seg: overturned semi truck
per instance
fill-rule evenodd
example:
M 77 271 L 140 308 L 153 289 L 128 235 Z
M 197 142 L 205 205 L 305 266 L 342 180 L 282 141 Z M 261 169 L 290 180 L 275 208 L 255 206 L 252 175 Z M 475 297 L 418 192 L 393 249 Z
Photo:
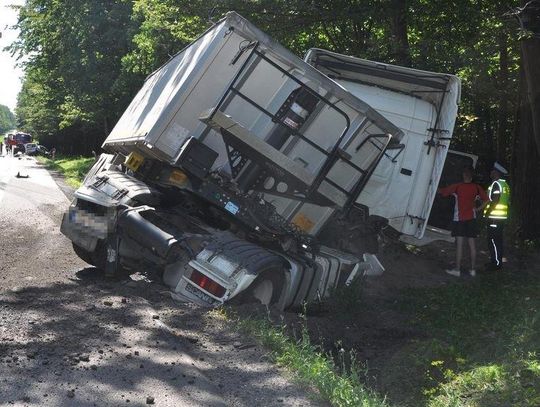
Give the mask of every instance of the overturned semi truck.
M 179 298 L 214 307 L 233 298 L 250 298 L 283 309 L 324 297 L 335 287 L 366 271 L 380 268 L 372 247 L 361 250 L 346 250 L 327 236 L 332 236 L 332 225 L 345 223 L 363 231 L 364 236 L 375 236 L 388 221 L 384 216 L 370 214 L 371 207 L 362 202 L 363 191 L 384 160 L 400 151 L 405 133 L 377 110 L 307 62 L 297 57 L 236 13 L 231 12 L 147 78 L 144 84 L 103 144 L 104 151 L 88 173 L 63 219 L 61 230 L 73 243 L 74 250 L 82 259 L 112 275 L 120 273 L 152 270 L 161 273 L 164 281 Z M 449 145 L 452 122 L 447 133 L 435 132 L 430 142 Z

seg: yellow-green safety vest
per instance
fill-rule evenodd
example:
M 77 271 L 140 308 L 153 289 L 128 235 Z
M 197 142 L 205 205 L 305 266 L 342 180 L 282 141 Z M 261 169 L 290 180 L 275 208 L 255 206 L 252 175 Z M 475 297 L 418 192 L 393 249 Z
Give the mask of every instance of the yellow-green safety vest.
M 495 181 L 489 186 L 488 191 L 488 196 L 491 201 L 492 199 L 492 192 L 495 185 L 498 185 L 500 193 L 499 201 L 498 202 L 488 215 L 488 213 L 492 204 L 488 205 L 483 213 L 490 219 L 499 219 L 506 220 L 508 217 L 508 212 L 510 193 L 510 189 L 508 184 L 504 179 L 500 179 Z

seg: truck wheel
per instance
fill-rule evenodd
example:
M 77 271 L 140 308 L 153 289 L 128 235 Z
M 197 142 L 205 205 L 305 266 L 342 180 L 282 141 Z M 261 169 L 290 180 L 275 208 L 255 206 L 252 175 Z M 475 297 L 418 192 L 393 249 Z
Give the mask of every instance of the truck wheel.
M 286 292 L 285 287 L 285 278 L 284 273 L 280 270 L 273 270 L 262 273 L 249 288 L 247 293 L 249 298 L 253 300 L 269 307 L 272 306 L 281 311 L 285 308 L 285 296 Z
M 93 253 L 81 247 L 74 243 L 73 244 L 73 249 L 75 253 L 76 253 L 78 257 L 87 263 L 93 265 L 92 254 Z
M 105 263 L 105 257 L 104 246 L 99 241 L 95 250 L 91 252 L 81 247 L 74 243 L 73 244 L 73 248 L 78 257 L 89 264 L 95 267 L 100 269 L 104 269 Z

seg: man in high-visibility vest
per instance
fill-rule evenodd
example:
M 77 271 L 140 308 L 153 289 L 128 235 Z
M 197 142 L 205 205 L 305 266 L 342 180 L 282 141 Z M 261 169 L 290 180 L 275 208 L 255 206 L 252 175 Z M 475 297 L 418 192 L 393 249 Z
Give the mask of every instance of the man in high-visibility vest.
M 487 232 L 488 246 L 491 260 L 488 269 L 493 270 L 502 269 L 504 252 L 503 241 L 504 226 L 508 217 L 510 190 L 508 183 L 502 178 L 509 173 L 500 163 L 495 162 L 490 174 L 492 182 L 488 189 L 488 193 L 489 201 L 484 211 L 484 215 L 487 219 Z

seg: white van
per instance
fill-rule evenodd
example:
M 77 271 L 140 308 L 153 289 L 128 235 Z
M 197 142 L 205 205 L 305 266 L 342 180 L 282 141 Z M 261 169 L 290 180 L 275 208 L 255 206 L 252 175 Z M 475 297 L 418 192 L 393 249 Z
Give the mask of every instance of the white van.
M 460 79 L 454 75 L 424 71 L 367 60 L 319 49 L 311 49 L 306 53 L 305 60 L 371 106 L 398 127 L 404 134 L 398 147 L 386 151 L 385 156 L 378 165 L 368 183 L 358 198 L 357 203 L 369 209 L 369 214 L 387 219 L 390 226 L 402 235 L 400 240 L 420 246 L 431 241 L 450 238 L 449 223 L 452 211 L 447 202 L 435 197 L 439 184 L 447 186 L 455 175 L 460 179 L 462 169 L 465 165 L 476 166 L 476 156 L 449 150 L 458 108 L 461 88 Z

